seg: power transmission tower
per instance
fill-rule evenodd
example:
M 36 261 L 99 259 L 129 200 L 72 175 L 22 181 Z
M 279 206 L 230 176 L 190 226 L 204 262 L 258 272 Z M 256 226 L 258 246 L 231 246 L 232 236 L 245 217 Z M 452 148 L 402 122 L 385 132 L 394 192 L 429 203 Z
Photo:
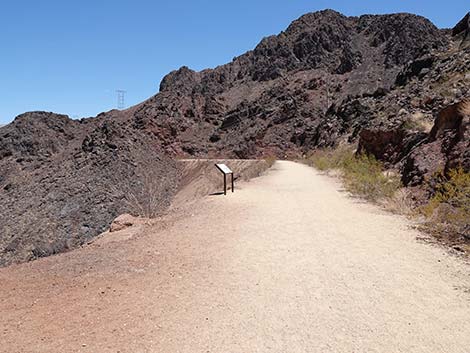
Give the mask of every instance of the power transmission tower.
M 117 109 L 122 110 L 125 108 L 125 95 L 126 91 L 124 90 L 116 90 L 117 96 Z

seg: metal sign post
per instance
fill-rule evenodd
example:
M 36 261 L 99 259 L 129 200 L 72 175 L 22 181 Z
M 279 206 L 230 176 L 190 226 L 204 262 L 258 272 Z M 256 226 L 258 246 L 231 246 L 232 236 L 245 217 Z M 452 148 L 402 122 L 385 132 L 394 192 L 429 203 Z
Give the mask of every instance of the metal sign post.
M 234 176 L 233 171 L 224 164 L 215 164 L 215 165 L 219 171 L 223 173 L 224 177 L 224 195 L 228 194 L 227 193 L 227 175 L 231 174 L 231 178 L 232 192 L 234 192 Z

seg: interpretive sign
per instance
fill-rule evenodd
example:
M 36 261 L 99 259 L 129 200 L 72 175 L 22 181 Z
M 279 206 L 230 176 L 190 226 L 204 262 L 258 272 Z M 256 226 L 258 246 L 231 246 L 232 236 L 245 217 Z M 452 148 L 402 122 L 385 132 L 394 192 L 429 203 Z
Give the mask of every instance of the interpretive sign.
M 216 163 L 215 165 L 219 171 L 223 173 L 224 177 L 224 195 L 226 195 L 227 191 L 227 175 L 231 175 L 232 192 L 234 192 L 234 176 L 233 172 L 227 165 L 220 163 Z

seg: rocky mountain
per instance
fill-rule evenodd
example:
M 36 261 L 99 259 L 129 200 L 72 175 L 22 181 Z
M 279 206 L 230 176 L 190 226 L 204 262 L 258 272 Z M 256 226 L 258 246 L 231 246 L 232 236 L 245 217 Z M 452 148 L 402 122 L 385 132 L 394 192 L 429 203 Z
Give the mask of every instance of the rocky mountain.
M 443 108 L 468 97 L 470 61 L 468 14 L 452 31 L 438 29 L 425 18 L 409 14 L 346 16 L 330 10 L 303 15 L 280 34 L 265 38 L 252 50 L 219 67 L 198 72 L 185 67 L 170 73 L 161 81 L 159 93 L 144 102 L 124 111 L 110 111 L 93 118 L 74 121 L 63 115 L 40 112 L 25 113 L 0 130 L 0 204 L 2 217 L 0 221 L 0 265 L 23 261 L 69 249 L 88 241 L 105 229 L 118 214 L 128 212 L 149 214 L 149 189 L 160 211 L 169 203 L 177 187 L 179 173 L 174 158 L 186 156 L 255 158 L 273 154 L 279 157 L 297 156 L 315 148 L 333 146 L 341 141 L 359 142 L 359 149 L 374 154 L 391 166 L 402 170 L 405 185 L 419 185 L 436 166 L 463 162 L 468 169 L 468 138 L 465 131 L 466 118 L 462 117 L 439 118 L 434 130 L 428 129 Z
M 111 220 L 121 213 L 128 212 L 150 215 L 167 207 L 176 188 L 178 181 L 176 162 L 164 154 L 158 144 L 143 132 L 132 128 L 131 123 L 114 118 L 74 121 L 63 115 L 40 112 L 22 114 L 10 124 L 3 128 L 0 134 L 0 204 L 2 217 L 0 221 L 0 266 L 17 261 L 23 261 L 49 255 L 71 249 L 88 241 L 108 228 Z M 158 197 L 158 205 L 151 205 L 152 197 Z
M 165 136 L 164 147 L 169 154 L 216 155 L 220 152 L 242 158 L 272 153 L 297 152 L 301 149 L 334 143 L 335 139 L 329 139 L 322 135 L 327 130 L 320 125 L 326 112 L 332 104 L 338 104 L 349 97 L 355 97 L 389 89 L 394 85 L 397 75 L 408 61 L 434 51 L 444 51 L 451 45 L 447 33 L 438 29 L 426 19 L 414 15 L 404 14 L 350 18 L 330 10 L 305 15 L 295 21 L 281 34 L 263 39 L 255 49 L 214 70 L 206 70 L 198 73 L 184 67 L 166 76 L 160 85 L 160 93 L 144 103 L 134 116 L 139 126 L 160 136 Z

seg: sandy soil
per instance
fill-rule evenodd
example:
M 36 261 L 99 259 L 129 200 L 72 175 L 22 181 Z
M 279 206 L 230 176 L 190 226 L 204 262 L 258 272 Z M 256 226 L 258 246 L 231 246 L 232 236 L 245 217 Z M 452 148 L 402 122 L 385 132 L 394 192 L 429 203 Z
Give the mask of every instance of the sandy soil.
M 223 176 L 214 166 L 215 163 L 224 163 L 228 165 L 234 173 L 237 185 L 241 181 L 249 180 L 260 175 L 270 167 L 264 160 L 208 159 L 181 159 L 179 162 L 181 166 L 181 179 L 179 191 L 172 202 L 172 210 L 176 209 L 199 200 L 203 197 L 223 191 Z M 227 177 L 227 188 L 231 190 L 231 178 Z
M 409 228 L 405 220 L 349 198 L 333 181 L 300 164 L 280 162 L 266 175 L 244 184 L 233 195 L 208 197 L 186 209 L 160 219 L 152 225 L 141 224 L 138 232 L 125 231 L 109 234 L 91 245 L 70 253 L 0 270 L 0 351 L 5 352 L 284 352 L 470 352 L 470 266 L 441 248 L 418 242 L 415 238 L 420 235 Z

